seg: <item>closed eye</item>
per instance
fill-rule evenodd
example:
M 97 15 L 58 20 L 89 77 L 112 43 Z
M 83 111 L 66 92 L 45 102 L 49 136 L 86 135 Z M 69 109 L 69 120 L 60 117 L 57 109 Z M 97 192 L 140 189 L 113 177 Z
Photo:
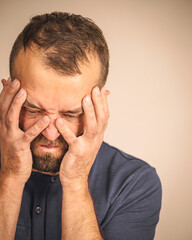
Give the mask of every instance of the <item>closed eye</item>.
M 76 118 L 80 116 L 78 115 L 74 115 L 64 114 L 64 116 L 71 118 Z
M 28 112 L 33 114 L 38 113 L 40 112 L 38 111 L 33 110 L 35 111 L 32 110 L 27 110 Z
M 23 105 L 23 109 L 25 113 L 32 114 L 38 114 L 42 112 L 38 110 L 34 110 L 30 108 L 28 108 L 24 106 Z
M 80 118 L 83 114 L 74 115 L 68 114 L 63 114 L 64 117 L 67 118 L 74 120 L 76 120 Z

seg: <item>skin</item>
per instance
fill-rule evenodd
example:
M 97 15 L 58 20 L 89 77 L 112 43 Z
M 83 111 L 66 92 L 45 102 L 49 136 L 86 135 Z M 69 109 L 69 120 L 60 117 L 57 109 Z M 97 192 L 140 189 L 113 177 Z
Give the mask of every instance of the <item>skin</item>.
M 43 155 L 47 153 L 54 157 L 61 157 L 62 160 L 60 165 L 59 174 L 63 190 L 62 221 L 62 228 L 66 230 L 62 234 L 62 239 L 102 239 L 98 227 L 93 204 L 88 188 L 88 176 L 93 163 L 103 140 L 104 132 L 106 128 L 109 115 L 107 100 L 108 91 L 103 88 L 100 90 L 98 86 L 100 74 L 100 65 L 96 58 L 89 54 L 89 63 L 85 64 L 81 64 L 81 75 L 67 76 L 58 75 L 55 71 L 43 65 L 42 61 L 36 53 L 34 49 L 27 49 L 27 51 L 20 51 L 15 61 L 14 68 L 14 75 L 18 78 L 13 81 L 1 80 L 4 87 L 0 95 L 0 124 L 1 132 L 0 136 L 1 156 L 0 186 L 15 184 L 21 186 L 16 194 L 18 202 L 12 212 L 15 218 L 6 219 L 8 225 L 0 218 L 4 230 L 0 238 L 10 234 L 10 240 L 14 236 L 19 210 L 19 205 L 22 196 L 21 192 L 32 171 L 39 171 L 32 168 L 33 160 L 30 147 L 33 140 L 37 138 L 40 134 L 46 139 L 44 145 L 37 141 L 34 148 L 35 154 Z M 54 144 L 60 137 L 68 146 L 68 150 L 64 156 L 62 141 L 55 148 Z M 5 202 L 0 198 L 0 209 L 4 210 Z M 4 197 L 8 198 L 8 193 L 4 191 Z M 49 174 L 56 174 L 52 172 L 45 172 Z M 9 195 L 11 203 L 12 195 Z M 8 229 L 6 234 L 5 229 Z

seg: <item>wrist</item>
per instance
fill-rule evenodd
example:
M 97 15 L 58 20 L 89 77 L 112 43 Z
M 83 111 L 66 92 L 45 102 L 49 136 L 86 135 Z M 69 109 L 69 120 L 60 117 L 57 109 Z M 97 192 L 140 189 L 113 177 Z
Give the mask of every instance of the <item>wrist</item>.
M 87 176 L 79 178 L 72 179 L 68 179 L 63 177 L 60 175 L 60 179 L 63 190 L 64 189 L 71 191 L 76 191 L 87 190 L 88 188 L 88 178 Z
M 72 181 L 74 182 L 70 182 L 63 184 L 62 185 L 63 194 L 65 199 L 70 199 L 72 201 L 76 201 L 81 199 L 84 200 L 88 198 L 90 194 L 89 192 L 88 181 Z
M 17 189 L 19 190 L 20 189 L 22 190 L 24 188 L 26 181 L 22 179 L 20 179 L 16 176 L 9 174 L 6 173 L 2 171 L 0 171 L 0 186 L 3 188 L 9 189 L 11 188 L 16 190 Z

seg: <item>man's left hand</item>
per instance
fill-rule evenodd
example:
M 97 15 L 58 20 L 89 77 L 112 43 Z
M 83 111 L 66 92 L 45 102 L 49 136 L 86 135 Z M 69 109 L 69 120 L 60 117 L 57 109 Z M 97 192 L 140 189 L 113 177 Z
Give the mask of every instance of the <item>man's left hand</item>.
M 59 131 L 69 146 L 69 148 L 63 159 L 61 163 L 59 175 L 63 187 L 72 187 L 77 190 L 83 186 L 88 185 L 88 176 L 97 154 L 102 143 L 109 116 L 109 112 L 108 108 L 107 97 L 110 91 L 106 91 L 104 87 L 100 90 L 97 86 L 92 91 L 90 96 L 85 96 L 82 101 L 82 103 L 84 114 L 84 133 L 80 136 L 76 136 L 65 123 L 65 120 L 60 118 L 56 120 L 56 125 Z

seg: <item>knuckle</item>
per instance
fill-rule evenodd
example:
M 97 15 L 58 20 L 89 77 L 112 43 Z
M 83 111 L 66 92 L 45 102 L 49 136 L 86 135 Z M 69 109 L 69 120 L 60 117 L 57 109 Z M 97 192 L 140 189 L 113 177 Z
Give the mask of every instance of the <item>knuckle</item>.
M 34 129 L 32 129 L 28 130 L 26 133 L 25 131 L 24 137 L 26 140 L 30 139 L 36 136 Z
M 92 124 L 93 123 L 96 121 L 95 113 L 93 111 L 89 116 L 89 120 Z
M 43 131 L 43 125 L 41 121 L 38 121 L 38 122 L 25 132 L 24 136 L 25 140 L 29 140 L 35 138 L 41 131 L 42 129 Z
M 39 122 L 38 120 L 34 126 L 34 131 L 39 131 L 41 128 L 42 130 L 43 124 L 41 120 L 39 120 Z
M 21 101 L 21 98 L 17 97 L 15 97 L 12 103 L 12 107 L 13 105 L 14 107 L 18 105 Z
M 49 123 L 49 121 L 44 122 L 42 119 L 39 119 L 34 126 L 37 132 L 38 131 L 43 130 Z
M 6 118 L 6 122 L 5 120 L 7 126 L 10 126 L 13 122 L 13 118 L 9 115 L 11 114 L 7 114 Z
M 8 88 L 7 92 L 10 96 L 12 94 L 17 90 L 11 86 L 11 87 Z

